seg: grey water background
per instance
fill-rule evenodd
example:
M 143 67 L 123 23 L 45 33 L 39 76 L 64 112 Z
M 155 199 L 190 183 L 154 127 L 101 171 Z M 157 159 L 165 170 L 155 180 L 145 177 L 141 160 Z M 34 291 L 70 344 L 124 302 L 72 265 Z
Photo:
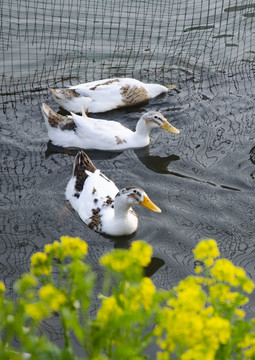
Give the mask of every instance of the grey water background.
M 255 219 L 254 187 L 255 183 L 254 76 L 254 28 L 253 24 L 254 4 L 247 2 L 190 1 L 184 4 L 161 1 L 156 2 L 88 1 L 85 8 L 81 2 L 33 2 L 27 1 L 2 3 L 1 52 L 0 67 L 1 71 L 0 148 L 1 165 L 0 202 L 0 274 L 11 296 L 15 296 L 12 287 L 15 280 L 23 273 L 29 270 L 31 255 L 63 235 L 78 236 L 86 240 L 89 246 L 88 261 L 100 279 L 102 272 L 97 260 L 105 253 L 115 248 L 128 248 L 134 240 L 143 239 L 153 246 L 153 261 L 147 272 L 157 287 L 170 289 L 186 276 L 194 273 L 193 249 L 201 239 L 214 238 L 217 242 L 222 255 L 245 269 L 255 282 Z M 133 130 L 142 113 L 149 110 L 160 110 L 173 125 L 180 129 L 179 136 L 160 131 L 151 132 L 151 143 L 147 148 L 119 152 L 87 151 L 95 165 L 121 188 L 128 185 L 140 185 L 163 211 L 159 215 L 141 207 L 134 208 L 139 216 L 139 229 L 130 237 L 114 238 L 98 234 L 87 227 L 65 201 L 65 188 L 71 176 L 76 149 L 65 149 L 53 146 L 49 141 L 40 108 L 43 101 L 58 112 L 58 108 L 47 90 L 47 86 L 58 87 L 110 76 L 132 76 L 144 81 L 176 85 L 177 89 L 137 106 L 91 116 L 119 121 Z M 55 341 L 61 341 L 61 330 L 56 319 L 44 322 L 42 330 Z M 248 317 L 255 316 L 254 294 L 245 308 Z M 95 303 L 92 312 L 96 311 L 99 303 Z

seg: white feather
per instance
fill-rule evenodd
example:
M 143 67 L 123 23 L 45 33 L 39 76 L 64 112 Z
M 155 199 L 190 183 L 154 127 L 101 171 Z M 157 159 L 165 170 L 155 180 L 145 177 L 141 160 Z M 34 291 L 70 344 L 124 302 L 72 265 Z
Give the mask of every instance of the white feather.
M 167 124 L 167 130 L 175 133 L 179 133 L 179 131 L 167 122 L 166 118 L 161 113 L 154 111 L 146 113 L 141 117 L 137 123 L 136 130 L 132 131 L 118 122 L 114 121 L 100 119 L 96 119 L 89 117 L 83 112 L 82 116 L 75 113 L 71 113 L 71 117 L 75 125 L 75 129 L 62 130 L 61 126 L 62 116 L 59 127 L 54 122 L 54 126 L 50 126 L 50 117 L 53 116 L 55 120 L 59 115 L 52 110 L 45 104 L 42 104 L 42 111 L 46 124 L 49 138 L 55 145 L 67 147 L 76 147 L 86 149 L 111 150 L 121 150 L 131 148 L 135 148 L 147 146 L 150 142 L 149 132 L 154 128 L 161 128 Z
M 67 185 L 65 194 L 67 199 L 83 221 L 90 227 L 97 231 L 115 236 L 128 235 L 136 231 L 138 224 L 138 218 L 131 207 L 140 203 L 152 210 L 158 212 L 162 211 L 157 206 L 150 201 L 144 190 L 134 187 L 123 188 L 120 192 L 115 184 L 101 173 L 97 168 L 93 173 L 83 168 L 84 174 L 84 182 L 82 188 L 78 192 L 76 184 L 77 180 L 74 167 L 74 173 Z M 81 158 L 85 157 L 90 163 L 91 161 L 83 151 L 77 154 L 75 162 L 80 167 L 82 163 Z M 143 204 L 145 198 L 150 205 Z M 81 167 L 78 172 L 81 174 Z
M 81 112 L 81 106 L 90 112 L 103 112 L 118 108 L 119 107 L 134 105 L 149 99 L 165 92 L 169 92 L 169 88 L 158 84 L 147 84 L 135 79 L 129 78 L 114 78 L 112 79 L 105 79 L 72 86 L 68 89 L 74 90 L 77 94 L 74 96 L 65 96 L 63 89 L 50 89 L 56 102 L 66 110 L 74 112 Z M 126 96 L 127 90 L 128 92 L 128 96 Z M 133 91 L 134 96 L 131 95 Z

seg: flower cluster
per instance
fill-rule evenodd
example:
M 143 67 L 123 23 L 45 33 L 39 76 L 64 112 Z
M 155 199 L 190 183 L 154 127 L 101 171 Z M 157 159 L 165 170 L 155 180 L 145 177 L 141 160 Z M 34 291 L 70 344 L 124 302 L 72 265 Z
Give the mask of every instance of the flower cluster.
M 206 266 L 210 266 L 213 265 L 215 258 L 217 258 L 220 254 L 217 245 L 216 241 L 214 239 L 210 239 L 205 241 L 201 241 L 193 251 L 193 252 L 195 256 L 195 260 L 198 260 L 203 261 Z
M 181 360 L 205 359 L 212 360 L 217 358 L 217 352 L 221 349 L 222 354 L 227 353 L 231 347 L 231 337 L 234 333 L 236 338 L 242 339 L 243 333 L 240 329 L 242 326 L 242 320 L 246 313 L 238 307 L 248 301 L 246 293 L 251 293 L 254 286 L 253 282 L 248 278 L 243 269 L 236 267 L 229 261 L 225 259 L 216 259 L 220 255 L 217 244 L 213 239 L 209 240 L 200 242 L 194 251 L 195 259 L 204 262 L 206 277 L 196 276 L 191 276 L 180 282 L 178 286 L 174 288 L 167 303 L 168 306 L 159 314 L 159 319 L 158 324 L 155 329 L 155 334 L 158 339 L 158 345 L 161 347 L 162 351 L 158 353 L 158 360 L 169 359 L 169 353 L 179 353 Z M 241 347 L 245 347 L 247 343 L 240 341 L 239 346 L 235 347 L 237 352 Z M 245 354 L 251 354 L 252 349 L 247 349 Z M 255 334 L 249 336 L 255 339 Z M 250 340 L 247 342 L 251 345 L 253 342 Z M 197 272 L 201 272 L 201 268 Z
M 60 309 L 60 307 L 66 303 L 66 297 L 60 290 L 56 289 L 53 285 L 49 284 L 46 285 L 40 288 L 39 293 L 39 295 L 40 299 L 46 303 L 52 311 L 56 311 Z
M 149 311 L 153 303 L 156 290 L 155 286 L 149 278 L 144 277 L 139 285 L 132 285 L 128 282 L 123 283 L 123 290 L 117 297 L 113 295 L 108 298 L 106 298 L 102 301 L 102 305 L 97 314 L 98 321 L 103 325 L 107 323 L 116 322 L 121 319 L 122 316 L 125 317 L 129 314 L 135 314 L 139 311 L 143 309 Z
M 31 256 L 31 273 L 35 275 L 46 275 L 46 276 L 50 274 L 52 270 L 52 267 L 48 258 L 47 254 L 46 254 L 42 252 L 38 252 Z
M 101 303 L 95 315 L 92 302 L 98 294 L 94 292 L 94 275 L 84 258 L 87 253 L 87 244 L 79 238 L 64 236 L 59 240 L 45 246 L 44 251 L 33 255 L 31 259 L 31 273 L 23 274 L 13 287 L 18 293 L 16 301 L 6 299 L 5 286 L 0 281 L 0 326 L 2 333 L 0 340 L 0 359 L 23 358 L 23 353 L 29 353 L 33 359 L 52 358 L 78 360 L 72 344 L 78 342 L 83 348 L 87 358 L 95 360 L 129 359 L 140 360 L 145 359 L 148 347 L 156 341 L 159 347 L 156 360 L 168 360 L 173 358 L 180 360 L 228 360 L 237 359 L 250 360 L 255 359 L 255 319 L 247 320 L 243 306 L 248 300 L 248 295 L 253 291 L 254 285 L 242 268 L 234 266 L 229 260 L 221 258 L 216 242 L 212 239 L 200 242 L 194 251 L 195 259 L 201 263 L 194 276 L 188 276 L 170 291 L 157 290 L 150 278 L 144 276 L 144 268 L 150 264 L 152 253 L 151 246 L 142 241 L 134 241 L 129 249 L 116 249 L 110 253 L 103 255 L 100 262 L 107 272 L 101 288 L 104 294 L 99 297 Z M 38 337 L 38 331 L 43 320 L 56 315 L 62 326 L 64 341 L 64 347 L 60 349 L 45 336 Z M 17 337 L 21 349 L 13 349 L 11 345 Z
M 81 239 L 77 237 L 73 238 L 68 236 L 63 236 L 59 239 L 61 240 L 60 242 L 56 241 L 53 242 L 53 244 L 49 244 L 45 245 L 45 253 L 49 254 L 53 256 L 58 259 L 62 259 L 68 256 L 70 256 L 73 258 L 80 258 L 86 255 L 87 255 L 87 243 L 85 242 Z
M 250 293 L 253 291 L 254 285 L 252 281 L 248 278 L 247 277 L 244 270 L 243 269 L 239 267 L 235 267 L 229 260 L 225 259 L 218 259 L 215 263 L 211 270 L 211 274 L 217 281 L 222 282 L 226 282 L 230 284 L 231 286 L 236 287 L 241 287 L 241 289 L 245 292 Z
M 122 274 L 126 278 L 137 278 L 135 279 L 141 278 L 143 273 L 142 268 L 146 266 L 150 263 L 152 254 L 152 247 L 143 241 L 134 241 L 128 251 L 121 249 L 116 249 L 114 252 L 103 255 L 100 260 L 100 263 L 109 270 L 116 273 Z

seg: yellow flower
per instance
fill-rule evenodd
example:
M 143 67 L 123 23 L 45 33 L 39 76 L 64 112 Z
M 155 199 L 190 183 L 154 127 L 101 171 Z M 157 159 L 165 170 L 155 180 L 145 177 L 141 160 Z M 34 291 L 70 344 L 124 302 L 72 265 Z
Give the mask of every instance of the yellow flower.
M 214 263 L 214 259 L 220 255 L 217 245 L 216 241 L 212 239 L 207 240 L 201 241 L 193 251 L 193 252 L 195 256 L 195 260 L 199 260 L 204 262 L 204 263 L 207 267 L 211 267 Z
M 45 303 L 39 302 L 36 303 L 30 304 L 26 304 L 25 306 L 25 310 L 27 314 L 31 316 L 35 321 L 39 321 L 48 316 L 49 314 L 49 310 Z
M 57 289 L 53 286 L 49 284 L 50 285 L 45 285 L 44 287 L 40 288 L 39 293 L 41 300 L 45 301 L 50 308 L 51 310 L 56 311 L 61 307 L 61 305 L 65 304 L 66 300 L 66 298 L 62 292 Z
M 88 246 L 87 243 L 78 237 L 73 238 L 73 237 L 66 236 L 62 236 L 61 238 L 61 242 L 55 241 L 51 244 L 46 244 L 44 248 L 45 252 L 45 253 L 50 254 L 54 257 L 60 259 L 62 259 L 68 256 L 71 256 L 81 258 L 81 257 L 86 255 Z
M 69 255 L 77 257 L 81 257 L 86 255 L 88 246 L 87 243 L 78 237 L 73 238 L 68 236 L 62 236 L 61 239 L 61 244 L 63 249 L 64 255 L 65 256 L 69 256 Z
M 254 283 L 248 278 L 247 277 L 245 272 L 242 268 L 238 267 L 235 267 L 229 260 L 225 259 L 220 259 L 215 262 L 215 264 L 211 270 L 211 275 L 215 277 L 218 281 L 224 282 L 228 282 L 231 285 L 236 287 L 241 286 L 244 291 L 248 293 L 252 292 L 254 287 Z
M 2 293 L 6 291 L 6 289 L 5 285 L 1 280 L 0 283 L 0 293 Z
M 130 251 L 130 252 L 132 256 L 140 266 L 144 267 L 148 265 L 151 261 L 151 257 L 153 252 L 152 249 L 152 247 L 146 243 L 142 241 L 134 241 L 132 244 Z
M 235 309 L 235 311 L 234 311 L 236 315 L 240 318 L 244 318 L 245 316 L 245 311 L 244 311 L 241 309 Z
M 201 272 L 203 268 L 201 265 L 197 265 L 195 268 L 195 272 L 198 274 L 201 273 Z
M 49 306 L 51 310 L 56 311 L 60 309 L 60 307 L 66 303 L 66 298 L 64 294 L 59 290 L 57 289 L 52 285 L 48 284 L 40 288 L 39 293 L 39 297 Z
M 157 360 L 168 360 L 170 359 L 169 352 L 167 351 L 163 352 L 157 352 Z
M 168 301 L 168 305 L 169 305 L 176 309 L 181 309 L 187 311 L 200 311 L 204 307 L 206 299 L 206 295 L 202 290 L 200 283 L 200 278 L 196 277 L 188 277 L 181 281 L 178 286 L 174 288 L 175 294 L 176 292 L 176 297 L 171 297 Z
M 124 272 L 130 268 L 131 268 L 133 264 L 133 260 L 130 255 L 130 253 L 124 250 L 120 249 L 116 249 L 113 253 L 109 253 L 102 256 L 100 260 L 100 264 L 114 271 L 119 272 Z
M 37 275 L 49 275 L 51 272 L 51 267 L 49 263 L 48 258 L 46 254 L 41 252 L 39 252 L 32 255 L 31 260 L 31 273 Z
M 212 303 L 219 302 L 224 303 L 230 306 L 234 305 L 235 303 L 235 306 L 243 304 L 244 298 L 239 292 L 235 292 L 231 291 L 231 287 L 226 284 L 219 283 L 212 285 L 209 289 L 210 299 Z
M 110 322 L 117 318 L 121 315 L 123 314 L 123 310 L 119 307 L 116 300 L 114 296 L 112 296 L 108 298 L 103 300 L 101 308 L 98 310 L 97 314 L 97 318 L 100 324 L 103 326 L 108 322 Z
M 33 275 L 29 273 L 25 273 L 16 281 L 14 286 L 16 291 L 20 294 L 25 294 L 27 299 L 33 299 L 35 295 L 35 287 L 36 287 L 38 283 L 38 279 Z
M 52 254 L 52 256 L 58 259 L 61 259 L 63 257 L 62 254 L 61 247 L 61 243 L 59 241 L 55 241 L 51 244 L 46 244 L 44 248 L 45 253 L 50 254 Z
M 220 254 L 217 245 L 216 241 L 214 239 L 210 239 L 208 240 L 204 240 L 199 243 L 193 251 L 196 260 L 204 260 L 208 258 L 215 258 L 219 256 Z
M 128 251 L 126 250 L 118 249 L 111 253 L 106 254 L 101 257 L 100 261 L 101 265 L 103 265 L 114 271 L 118 272 L 127 273 L 130 269 L 130 272 L 134 271 L 140 267 L 146 266 L 150 263 L 151 259 L 152 251 L 152 247 L 144 242 L 142 241 L 134 241 L 131 247 Z
M 235 277 L 235 267 L 229 260 L 225 259 L 220 259 L 216 261 L 214 266 L 211 270 L 211 275 L 215 277 L 218 281 L 224 282 L 225 281 L 229 283 L 234 286 L 238 286 L 240 284 L 239 283 Z
M 150 278 L 146 277 L 145 276 L 142 280 L 141 284 L 140 289 L 141 302 L 146 310 L 149 310 L 152 304 L 154 295 L 155 295 L 156 291 L 156 289 Z
M 251 346 L 255 347 L 255 334 L 253 333 L 247 333 L 246 335 L 245 333 L 244 339 L 238 343 L 238 346 L 242 348 L 247 348 Z
M 215 316 L 208 319 L 207 319 L 205 327 L 203 331 L 205 337 L 206 336 L 207 337 L 209 342 L 213 342 L 216 341 L 217 343 L 217 347 L 219 346 L 218 343 L 225 344 L 226 344 L 229 339 L 230 339 L 231 333 L 231 325 L 229 321 L 219 316 Z
M 208 347 L 203 344 L 200 344 L 188 350 L 183 354 L 181 355 L 180 359 L 183 360 L 214 360 L 215 356 L 215 350 Z
M 252 292 L 254 288 L 254 284 L 251 280 L 247 279 L 242 285 L 242 289 L 246 292 L 248 293 L 252 293 Z
M 124 290 L 120 297 L 122 304 L 123 308 L 127 311 L 136 312 L 143 306 L 145 310 L 149 310 L 153 303 L 154 296 L 156 292 L 156 288 L 152 282 L 148 277 L 144 277 L 139 284 L 140 285 L 135 285 L 131 286 L 127 281 L 125 284 Z

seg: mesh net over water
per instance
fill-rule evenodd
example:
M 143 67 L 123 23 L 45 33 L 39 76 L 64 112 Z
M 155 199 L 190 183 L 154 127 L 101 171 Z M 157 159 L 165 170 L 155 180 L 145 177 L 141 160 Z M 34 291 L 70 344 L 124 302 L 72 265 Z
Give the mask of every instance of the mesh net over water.
M 154 0 L 143 1 L 139 0 L 106 0 L 55 0 L 3 0 L 0 5 L 1 13 L 0 47 L 2 55 L 0 59 L 0 89 L 2 94 L 34 90 L 43 90 L 50 84 L 60 82 L 77 83 L 77 81 L 87 81 L 114 76 L 132 76 L 147 78 L 151 75 L 170 77 L 174 71 L 179 73 L 205 69 L 226 71 L 232 64 L 253 61 L 255 50 L 253 23 L 255 14 L 255 4 L 250 0 L 229 1 L 215 0 L 188 0 L 184 1 Z

